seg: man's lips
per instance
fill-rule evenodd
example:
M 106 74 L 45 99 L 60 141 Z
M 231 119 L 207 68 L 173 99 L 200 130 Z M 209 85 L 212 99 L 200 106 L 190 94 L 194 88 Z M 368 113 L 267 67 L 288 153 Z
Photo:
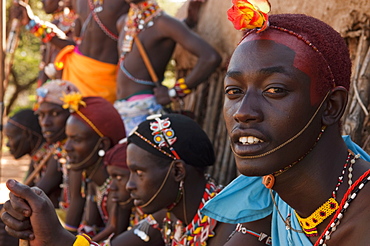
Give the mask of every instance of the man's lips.
M 43 131 L 43 133 L 42 133 L 44 137 L 48 138 L 49 137 L 54 135 L 56 133 L 53 131 Z
M 239 129 L 232 132 L 232 137 L 231 137 L 234 154 L 235 153 L 238 155 L 244 156 L 255 155 L 259 154 L 265 150 L 268 146 L 268 142 L 267 142 L 265 137 L 258 131 L 250 129 L 246 130 L 239 130 Z
M 136 196 L 131 193 L 130 195 L 132 200 L 134 201 L 134 205 L 138 207 L 143 204 L 145 204 L 140 198 Z
M 243 145 L 251 145 L 261 143 L 265 142 L 264 141 L 256 137 L 252 136 L 242 136 L 240 137 L 239 138 L 239 143 L 241 143 Z

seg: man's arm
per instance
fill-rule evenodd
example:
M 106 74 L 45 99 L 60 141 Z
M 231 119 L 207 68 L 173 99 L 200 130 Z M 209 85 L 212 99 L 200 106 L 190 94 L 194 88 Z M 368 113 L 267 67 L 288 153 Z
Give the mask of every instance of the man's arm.
M 68 229 L 71 233 L 76 234 L 77 234 L 77 230 L 82 220 L 83 213 L 85 205 L 85 198 L 82 197 L 81 192 L 82 172 L 80 171 L 69 170 L 68 175 L 69 175 L 68 180 L 68 186 L 70 197 L 70 203 L 67 211 L 65 225 L 66 223 L 66 229 Z
M 67 39 L 65 33 L 52 23 L 45 21 L 40 20 L 37 16 L 35 16 L 30 6 L 22 1 L 13 3 L 15 8 L 14 12 L 18 12 L 16 18 L 20 19 L 22 25 L 32 33 L 34 33 L 35 36 L 40 37 L 43 42 L 50 42 L 57 47 L 61 49 L 68 45 L 75 44 L 72 40 Z
M 196 88 L 200 83 L 205 81 L 215 70 L 221 63 L 222 59 L 218 52 L 209 44 L 198 35 L 187 27 L 183 22 L 166 15 L 164 15 L 163 18 L 159 18 L 156 24 L 158 27 L 157 29 L 162 31 L 162 36 L 173 40 L 198 58 L 196 64 L 188 75 L 184 78 L 179 79 L 176 83 L 174 87 L 169 90 L 167 87 L 162 86 L 154 89 L 158 104 L 166 105 L 171 101 L 170 97 L 183 97 L 190 93 L 191 90 Z M 184 89 L 178 89 L 180 88 L 186 88 Z
M 158 29 L 162 31 L 164 37 L 171 38 L 178 44 L 198 58 L 197 62 L 191 72 L 185 77 L 186 84 L 191 90 L 209 77 L 221 63 L 222 59 L 218 52 L 208 43 L 197 34 L 191 30 L 182 22 L 169 16 L 164 16 L 164 18 L 160 18 L 157 23 L 160 27 Z

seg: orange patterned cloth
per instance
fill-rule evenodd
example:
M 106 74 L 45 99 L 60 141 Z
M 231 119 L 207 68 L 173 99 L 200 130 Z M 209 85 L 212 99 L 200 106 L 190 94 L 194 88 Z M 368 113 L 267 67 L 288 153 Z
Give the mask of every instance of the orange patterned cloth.
M 85 56 L 75 51 L 75 46 L 69 45 L 62 49 L 57 56 L 54 63 L 57 70 L 63 70 L 62 78 L 65 80 L 71 81 L 80 91 L 84 97 L 91 96 L 100 96 L 112 103 L 116 100 L 116 75 L 117 65 L 102 62 Z

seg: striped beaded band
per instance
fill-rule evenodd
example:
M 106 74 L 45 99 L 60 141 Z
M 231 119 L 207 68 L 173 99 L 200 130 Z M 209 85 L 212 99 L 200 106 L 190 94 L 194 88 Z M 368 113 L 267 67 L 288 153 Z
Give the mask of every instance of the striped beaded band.
M 178 160 L 181 159 L 177 152 L 172 146 L 177 140 L 174 130 L 170 127 L 172 122 L 168 119 L 170 118 L 161 119 L 162 114 L 154 114 L 156 115 L 151 115 L 147 117 L 147 121 L 148 120 L 156 119 L 154 120 L 156 121 L 150 122 L 150 129 L 152 132 L 154 143 L 142 135 L 135 129 L 134 134 L 159 151 L 174 160 Z M 166 147 L 172 152 L 170 153 L 162 149 L 162 147 Z
M 173 155 L 162 149 L 153 143 L 142 135 L 136 131 L 133 133 L 136 135 L 144 141 L 165 155 L 173 159 L 174 160 L 178 159 Z

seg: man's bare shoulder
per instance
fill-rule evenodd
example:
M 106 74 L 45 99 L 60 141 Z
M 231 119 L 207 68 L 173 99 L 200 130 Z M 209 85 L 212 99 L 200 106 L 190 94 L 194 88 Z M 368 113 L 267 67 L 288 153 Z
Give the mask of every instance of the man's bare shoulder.
M 169 26 L 176 25 L 174 26 L 180 25 L 185 27 L 186 26 L 184 22 L 183 21 L 172 16 L 163 11 L 161 15 L 156 18 L 156 24 L 160 25 L 164 25 Z

